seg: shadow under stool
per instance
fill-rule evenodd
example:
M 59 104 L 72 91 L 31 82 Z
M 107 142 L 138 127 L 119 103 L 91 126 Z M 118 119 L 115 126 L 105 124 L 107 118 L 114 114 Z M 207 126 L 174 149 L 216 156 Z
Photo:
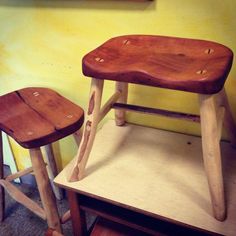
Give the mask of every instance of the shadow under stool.
M 162 115 L 175 118 L 186 119 L 195 122 L 200 122 L 201 128 L 203 157 L 206 175 L 207 176 L 214 217 L 222 222 L 226 217 L 226 210 L 221 162 L 220 143 L 221 134 L 223 123 L 229 134 L 232 143 L 236 145 L 236 129 L 224 88 L 224 84 L 232 66 L 233 54 L 231 50 L 223 45 L 209 41 L 171 37 L 159 36 L 137 35 L 128 35 L 113 38 L 86 55 L 83 59 L 83 72 L 85 76 L 92 77 L 90 95 L 86 116 L 82 141 L 77 156 L 77 160 L 72 172 L 69 177 L 69 181 L 76 181 L 83 178 L 85 169 L 96 133 L 96 129 L 98 124 L 108 112 L 111 108 L 115 108 L 115 117 L 117 126 L 125 124 L 125 110 L 150 114 Z M 159 109 L 127 104 L 128 88 L 128 83 L 157 87 L 173 90 L 177 90 L 189 92 L 197 94 L 199 98 L 200 110 L 200 115 L 188 114 Z M 105 104 L 101 107 L 101 102 L 104 80 L 110 80 L 115 81 L 115 92 Z
M 0 97 L 0 221 L 4 221 L 4 210 L 5 206 L 4 199 L 4 189 L 18 202 L 22 204 L 43 219 L 47 221 L 48 227 L 61 232 L 61 225 L 54 194 L 61 199 L 61 191 L 55 186 L 50 184 L 49 176 L 52 181 L 57 174 L 57 169 L 55 160 L 53 154 L 51 143 L 59 140 L 71 134 L 75 134 L 75 138 L 79 141 L 79 136 L 76 136 L 76 132 L 81 128 L 84 120 L 84 116 L 83 109 L 49 88 L 30 87 L 11 92 Z M 3 167 L 2 131 L 13 138 L 19 144 L 24 148 L 29 149 L 32 165 L 31 167 L 8 176 L 4 178 Z M 43 209 L 14 186 L 10 181 L 30 173 L 34 173 L 43 207 Z M 47 164 L 45 164 L 40 147 L 44 146 L 47 155 Z M 53 194 L 52 187 L 54 191 Z

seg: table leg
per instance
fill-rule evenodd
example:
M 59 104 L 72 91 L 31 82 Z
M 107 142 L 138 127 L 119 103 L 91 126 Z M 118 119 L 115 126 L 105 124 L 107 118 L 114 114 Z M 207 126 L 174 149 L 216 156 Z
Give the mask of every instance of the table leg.
M 76 236 L 85 236 L 87 233 L 87 227 L 86 223 L 85 212 L 84 211 L 80 209 L 78 196 L 75 192 L 67 190 L 67 195 L 70 208 L 71 216 L 73 231 L 73 235 Z

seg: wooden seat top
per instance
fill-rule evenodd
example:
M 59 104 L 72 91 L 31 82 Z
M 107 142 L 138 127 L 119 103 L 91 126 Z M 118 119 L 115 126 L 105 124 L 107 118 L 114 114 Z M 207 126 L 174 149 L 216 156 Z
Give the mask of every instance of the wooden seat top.
M 19 90 L 0 96 L 0 129 L 5 132 L 18 142 L 22 146 L 26 148 L 33 148 L 42 146 L 58 140 L 76 131 L 83 125 L 84 115 L 83 109 L 49 88 L 25 88 L 20 90 Z
M 209 41 L 171 37 L 142 35 L 129 35 L 112 38 L 102 45 L 83 57 L 83 71 L 84 75 L 95 78 L 100 79 L 119 81 L 172 89 L 192 92 L 204 94 L 211 94 L 216 93 L 221 90 L 224 84 L 232 65 L 233 53 L 230 49 L 221 44 Z

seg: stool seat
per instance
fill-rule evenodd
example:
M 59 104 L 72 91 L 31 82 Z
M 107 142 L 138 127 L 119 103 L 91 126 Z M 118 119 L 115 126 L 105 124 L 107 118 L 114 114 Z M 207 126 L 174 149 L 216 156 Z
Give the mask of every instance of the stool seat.
M 209 41 L 171 37 L 159 36 L 137 35 L 129 35 L 112 38 L 99 47 L 86 55 L 83 59 L 83 71 L 84 75 L 99 79 L 133 83 L 152 86 L 172 89 L 204 94 L 213 94 L 219 92 L 223 87 L 228 74 L 231 68 L 233 58 L 233 54 L 231 50 L 223 45 Z
M 51 89 L 45 88 L 25 88 L 7 94 L 0 97 L 0 128 L 14 139 L 22 146 L 29 149 L 39 147 L 58 140 L 76 131 L 83 125 L 84 115 L 82 108 L 74 104 Z

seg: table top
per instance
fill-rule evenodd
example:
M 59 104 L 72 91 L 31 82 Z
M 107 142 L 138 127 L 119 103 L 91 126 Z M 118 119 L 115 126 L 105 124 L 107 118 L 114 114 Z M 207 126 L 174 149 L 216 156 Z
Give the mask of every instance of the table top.
M 111 120 L 106 123 L 98 132 L 95 141 L 88 163 L 86 171 L 85 178 L 77 182 L 68 182 L 67 178 L 75 161 L 73 161 L 56 177 L 55 183 L 66 189 L 69 189 L 84 195 L 91 196 L 96 199 L 103 200 L 156 218 L 203 229 L 208 231 L 226 235 L 235 235 L 236 229 L 236 190 L 235 186 L 236 180 L 236 151 L 228 143 L 222 142 L 223 166 L 227 204 L 228 216 L 225 222 L 219 222 L 213 218 L 207 181 L 204 170 L 202 157 L 201 144 L 201 139 L 197 137 L 128 124 L 122 127 L 115 126 L 115 122 Z

